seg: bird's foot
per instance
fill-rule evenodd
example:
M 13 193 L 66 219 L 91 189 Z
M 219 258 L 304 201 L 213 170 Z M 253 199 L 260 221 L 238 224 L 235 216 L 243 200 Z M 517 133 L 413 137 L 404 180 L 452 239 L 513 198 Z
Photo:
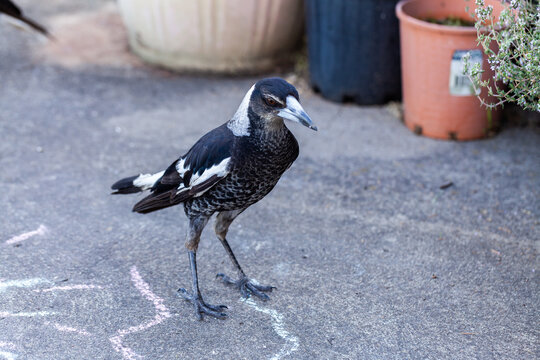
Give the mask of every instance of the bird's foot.
M 249 298 L 251 293 L 264 301 L 269 300 L 269 296 L 263 292 L 271 292 L 276 287 L 270 286 L 266 286 L 258 284 L 246 277 L 245 276 L 238 280 L 234 280 L 223 273 L 220 273 L 216 276 L 221 279 L 225 284 L 230 285 L 237 287 L 240 291 L 243 297 Z
M 201 295 L 194 295 L 190 293 L 184 288 L 179 288 L 178 292 L 185 300 L 190 302 L 194 305 L 198 319 L 199 320 L 203 319 L 202 313 L 208 315 L 221 319 L 227 318 L 227 314 L 222 311 L 228 307 L 224 305 L 213 305 L 205 303 Z

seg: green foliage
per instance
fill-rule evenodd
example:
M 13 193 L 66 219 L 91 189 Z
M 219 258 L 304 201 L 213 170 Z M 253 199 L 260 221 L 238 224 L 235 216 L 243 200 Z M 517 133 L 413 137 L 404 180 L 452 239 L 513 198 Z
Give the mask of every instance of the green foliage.
M 475 0 L 477 6 L 473 15 L 479 43 L 487 57 L 488 63 L 494 73 L 494 81 L 482 80 L 482 73 L 481 64 L 473 64 L 469 62 L 470 55 L 465 57 L 465 64 L 464 73 L 468 75 L 476 89 L 481 87 L 486 88 L 489 95 L 497 99 L 496 103 L 487 103 L 481 98 L 482 103 L 491 109 L 507 102 L 513 102 L 526 109 L 540 112 L 540 7 L 536 0 L 512 0 L 501 14 L 498 22 L 493 19 L 493 6 L 485 5 L 484 0 Z M 494 49 L 498 49 L 495 53 Z
M 459 17 L 453 16 L 447 16 L 446 18 L 440 19 L 429 17 L 425 18 L 424 20 L 430 23 L 438 24 L 442 25 L 451 26 L 468 26 L 472 27 L 475 23 L 471 21 L 465 20 Z

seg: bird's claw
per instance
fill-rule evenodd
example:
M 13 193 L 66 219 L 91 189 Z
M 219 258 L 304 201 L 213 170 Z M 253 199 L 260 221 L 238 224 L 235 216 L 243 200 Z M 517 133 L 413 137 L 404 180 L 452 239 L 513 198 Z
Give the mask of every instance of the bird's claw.
M 245 276 L 238 280 L 234 280 L 228 276 L 222 273 L 217 273 L 216 277 L 221 279 L 224 283 L 228 285 L 232 285 L 238 288 L 244 298 L 249 298 L 251 293 L 252 294 L 258 297 L 262 300 L 265 301 L 269 300 L 269 296 L 263 292 L 271 292 L 276 287 L 256 284 L 253 280 L 251 280 Z
M 204 314 L 218 318 L 223 319 L 227 317 L 227 313 L 221 312 L 225 309 L 229 309 L 224 305 L 213 305 L 205 303 L 200 295 L 196 296 L 190 293 L 184 288 L 179 288 L 178 292 L 185 300 L 190 302 L 195 306 L 196 313 L 198 320 L 202 320 L 203 318 L 202 314 Z

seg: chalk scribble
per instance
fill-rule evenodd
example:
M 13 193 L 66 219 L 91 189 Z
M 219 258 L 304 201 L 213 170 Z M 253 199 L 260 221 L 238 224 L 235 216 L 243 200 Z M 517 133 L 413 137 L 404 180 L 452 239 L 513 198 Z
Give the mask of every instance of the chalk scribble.
M 39 235 L 44 235 L 48 230 L 46 226 L 42 224 L 42 225 L 39 226 L 37 230 L 32 231 L 28 232 L 15 236 L 11 238 L 4 243 L 7 245 L 12 245 L 26 240 L 34 236 Z
M 288 342 L 280 349 L 281 350 L 270 359 L 274 360 L 278 360 L 284 357 L 289 355 L 293 352 L 298 350 L 299 346 L 299 342 L 298 337 L 288 332 L 285 328 L 284 319 L 283 315 L 279 313 L 275 310 L 264 307 L 260 307 L 256 302 L 251 299 L 244 300 L 246 299 L 241 298 L 240 301 L 248 305 L 254 309 L 265 314 L 270 316 L 272 320 L 272 326 L 275 332 L 282 338 Z
M 78 290 L 95 289 L 99 289 L 103 288 L 99 285 L 85 284 L 75 284 L 77 285 L 58 286 L 42 289 L 35 289 L 32 291 L 37 292 L 47 292 L 57 291 Z
M 1 282 L 0 283 L 0 293 L 7 290 L 8 288 L 12 287 L 21 288 L 25 288 L 32 287 L 36 285 L 44 283 L 48 284 L 52 284 L 49 280 L 41 278 L 31 278 L 27 279 L 17 280 L 12 280 Z
M 149 286 L 142 278 L 137 270 L 136 266 L 133 266 L 130 272 L 132 281 L 134 285 L 144 298 L 152 302 L 156 310 L 156 314 L 152 320 L 124 329 L 118 330 L 116 335 L 109 338 L 110 341 L 113 345 L 114 350 L 122 354 L 123 358 L 130 360 L 143 358 L 143 357 L 132 350 L 132 349 L 124 345 L 122 341 L 126 335 L 136 333 L 142 331 L 159 324 L 171 316 L 168 308 L 163 304 L 163 300 L 152 292 Z
M 43 316 L 47 316 L 54 315 L 57 313 L 45 311 L 27 312 L 19 312 L 13 313 L 2 311 L 0 311 L 0 318 L 17 317 L 28 317 Z
M 69 326 L 58 324 L 60 323 L 52 323 L 47 321 L 43 324 L 53 326 L 54 328 L 61 332 L 67 332 L 74 333 L 85 336 L 91 336 L 92 334 L 85 330 Z

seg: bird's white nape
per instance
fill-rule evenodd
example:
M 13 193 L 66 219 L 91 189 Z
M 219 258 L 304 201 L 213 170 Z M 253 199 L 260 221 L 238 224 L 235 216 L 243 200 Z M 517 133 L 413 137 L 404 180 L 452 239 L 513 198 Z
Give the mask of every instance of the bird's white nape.
M 232 131 L 235 136 L 250 136 L 248 110 L 251 96 L 254 89 L 255 85 L 253 85 L 248 92 L 247 92 L 237 110 L 229 122 L 228 121 L 227 127 Z

